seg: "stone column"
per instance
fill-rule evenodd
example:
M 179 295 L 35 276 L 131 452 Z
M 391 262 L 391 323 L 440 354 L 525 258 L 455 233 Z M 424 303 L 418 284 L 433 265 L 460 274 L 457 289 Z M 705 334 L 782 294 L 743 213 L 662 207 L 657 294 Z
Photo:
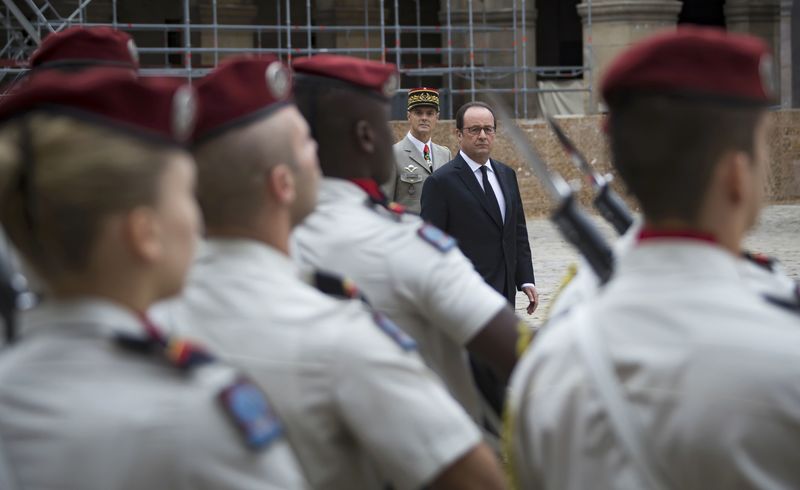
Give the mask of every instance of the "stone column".
M 321 26 L 364 26 L 368 16 L 369 26 L 380 27 L 380 4 L 378 0 L 370 0 L 365 11 L 365 0 L 318 0 L 316 4 L 314 25 Z M 316 38 L 316 48 L 369 48 L 373 49 L 382 47 L 380 30 L 356 30 L 318 32 Z M 355 56 L 377 60 L 381 59 L 381 53 L 377 51 L 368 55 L 356 53 L 351 53 Z M 384 5 L 384 21 L 388 32 L 389 27 L 388 9 Z
M 725 11 L 727 28 L 731 32 L 745 33 L 760 37 L 771 47 L 773 55 L 773 76 L 775 92 L 780 100 L 781 90 L 781 67 L 782 63 L 781 50 L 781 25 L 780 18 L 781 4 L 780 0 L 726 0 Z
M 584 75 L 584 82 L 593 89 L 586 97 L 586 114 L 596 113 L 602 108 L 599 91 L 599 83 L 608 65 L 618 53 L 641 39 L 661 30 L 675 27 L 682 4 L 679 0 L 598 0 L 591 2 L 591 19 L 589 13 L 589 3 L 585 1 L 577 6 L 578 12 L 583 21 L 584 65 L 592 67 Z
M 258 8 L 253 0 L 217 0 L 217 24 L 257 25 Z M 250 49 L 256 47 L 256 36 L 255 29 L 243 31 L 217 30 L 217 48 L 235 48 Z M 213 12 L 211 4 L 205 2 L 199 7 L 198 20 L 192 19 L 192 24 L 211 24 L 213 19 Z M 199 32 L 200 46 L 204 48 L 214 48 L 214 32 L 210 30 L 203 30 Z M 201 66 L 214 66 L 214 53 L 201 53 L 200 58 Z M 223 59 L 226 54 L 219 53 L 219 61 Z M 193 41 L 197 39 L 193 34 Z
M 535 89 L 537 81 L 535 73 L 522 71 L 523 67 L 534 68 L 536 63 L 536 15 L 535 0 L 526 0 L 524 17 L 520 0 L 472 0 L 472 11 L 474 63 L 476 68 L 506 67 L 511 74 L 516 60 L 517 75 L 504 77 L 499 73 L 481 74 L 476 70 L 476 93 L 482 87 L 506 89 L 514 89 L 516 76 L 516 86 L 520 91 L 527 85 L 527 89 Z M 469 0 L 450 0 L 450 23 L 460 29 L 469 26 Z M 525 114 L 525 102 L 527 99 L 527 116 L 533 119 L 538 113 L 538 99 L 535 93 L 517 93 L 520 118 Z M 452 48 L 466 49 L 470 47 L 469 32 L 465 29 L 452 32 Z M 451 89 L 471 89 L 470 73 L 464 73 L 453 77 L 455 85 Z M 447 22 L 446 2 L 442 2 L 439 17 L 443 32 L 442 45 L 447 48 L 446 26 Z M 453 53 L 453 67 L 470 66 L 470 53 Z M 462 104 L 471 99 L 471 93 L 453 96 L 453 113 Z M 513 93 L 508 93 L 502 96 L 513 108 L 515 98 Z M 448 59 L 445 51 L 442 56 L 442 64 L 446 66 Z M 490 27 L 494 30 L 482 32 L 478 29 L 482 26 Z M 481 51 L 487 48 L 503 51 Z M 513 23 L 516 13 L 516 29 Z M 443 83 L 448 83 L 446 74 Z M 521 28 L 524 20 L 525 28 Z

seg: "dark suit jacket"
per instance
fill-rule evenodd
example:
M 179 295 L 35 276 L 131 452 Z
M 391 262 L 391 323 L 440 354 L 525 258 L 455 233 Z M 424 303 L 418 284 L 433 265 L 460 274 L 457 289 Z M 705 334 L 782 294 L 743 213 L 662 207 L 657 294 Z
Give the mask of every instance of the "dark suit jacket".
M 476 269 L 493 288 L 506 296 L 513 306 L 516 289 L 525 283 L 534 283 L 532 260 L 524 213 L 515 171 L 497 160 L 490 160 L 503 192 L 506 205 L 504 222 L 500 223 L 496 216 L 490 212 L 483 190 L 469 166 L 459 153 L 454 159 L 435 171 L 424 183 L 421 198 L 421 217 L 455 237 L 461 250 L 472 262 Z

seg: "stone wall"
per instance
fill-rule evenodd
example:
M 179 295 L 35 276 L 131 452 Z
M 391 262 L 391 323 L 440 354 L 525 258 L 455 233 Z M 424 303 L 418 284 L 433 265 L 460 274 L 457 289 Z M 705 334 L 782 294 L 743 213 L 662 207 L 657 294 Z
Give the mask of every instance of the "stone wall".
M 767 187 L 767 199 L 769 203 L 800 201 L 800 110 L 784 110 L 775 112 L 771 115 L 773 124 L 769 139 L 771 154 L 770 172 Z M 568 135 L 590 161 L 596 159 L 595 167 L 602 173 L 613 172 L 601 127 L 603 116 L 569 116 L 557 119 Z M 551 203 L 538 181 L 527 168 L 501 129 L 495 143 L 493 157 L 511 166 L 517 173 L 526 212 L 530 216 L 542 215 L 550 210 Z M 543 120 L 522 121 L 521 126 L 546 162 L 566 179 L 576 183 L 582 182 L 580 173 L 572 164 Z M 433 141 L 449 147 L 455 155 L 458 149 L 454 121 L 440 121 L 434 132 Z M 591 193 L 589 187 L 584 184 L 578 194 L 584 206 L 591 206 Z M 392 127 L 397 139 L 403 138 L 407 131 L 407 124 L 403 122 L 392 122 Z M 619 179 L 615 179 L 613 186 L 624 196 L 625 191 Z M 629 204 L 635 209 L 637 205 L 628 197 Z

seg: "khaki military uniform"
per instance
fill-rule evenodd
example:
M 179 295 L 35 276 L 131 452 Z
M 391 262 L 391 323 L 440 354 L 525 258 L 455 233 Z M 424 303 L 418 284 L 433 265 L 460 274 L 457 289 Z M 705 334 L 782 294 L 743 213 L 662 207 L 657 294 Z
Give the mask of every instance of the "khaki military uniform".
M 393 168 L 392 175 L 388 182 L 383 188 L 384 192 L 390 200 L 405 206 L 409 212 L 419 214 L 421 210 L 420 199 L 424 181 L 434 171 L 447 163 L 451 160 L 451 153 L 448 148 L 431 142 L 432 167 L 427 164 L 418 148 L 406 136 L 393 146 L 396 164 Z
M 612 429 L 606 409 L 580 347 L 583 326 L 596 333 L 632 415 L 627 422 L 651 453 L 652 471 L 664 487 L 690 490 L 713 488 L 783 489 L 800 488 L 800 403 L 798 350 L 800 343 L 800 316 L 785 304 L 781 306 L 752 290 L 740 258 L 711 243 L 670 237 L 640 242 L 621 258 L 615 277 L 600 294 L 547 325 L 517 368 L 512 380 L 510 406 L 513 422 L 513 460 L 524 489 L 601 489 L 644 488 L 641 477 Z
M 370 202 L 366 193 L 353 183 L 342 179 L 326 178 L 322 182 L 317 210 L 294 232 L 293 241 L 298 260 L 318 268 L 334 271 L 353 280 L 374 307 L 389 316 L 418 342 L 421 355 L 446 384 L 451 393 L 478 422 L 482 422 L 485 414 L 469 368 L 465 346 L 506 304 L 505 299 L 485 283 L 469 261 L 457 248 L 454 240 L 431 225 L 423 223 L 419 217 L 407 214 L 398 215 Z
M 0 354 L 0 467 L 0 489 L 26 489 L 136 490 L 147 489 L 284 489 L 307 488 L 298 464 L 284 437 L 279 436 L 259 451 L 248 448 L 229 414 L 224 412 L 218 396 L 240 373 L 217 362 L 182 371 L 151 353 L 123 348 L 115 339 L 121 335 L 131 338 L 147 337 L 139 320 L 128 311 L 106 301 L 88 299 L 65 302 L 47 302 L 24 316 L 25 336 Z
M 418 356 L 413 341 L 393 324 L 379 319 L 361 301 L 340 299 L 326 295 L 301 280 L 302 273 L 287 256 L 259 242 L 243 239 L 207 240 L 192 271 L 183 297 L 160 308 L 155 314 L 164 321 L 182 327 L 183 335 L 201 340 L 246 370 L 253 380 L 271 388 L 275 409 L 285 424 L 288 437 L 312 486 L 321 489 L 383 489 L 388 482 L 398 489 L 418 489 L 430 483 L 434 477 L 480 442 L 481 433 Z

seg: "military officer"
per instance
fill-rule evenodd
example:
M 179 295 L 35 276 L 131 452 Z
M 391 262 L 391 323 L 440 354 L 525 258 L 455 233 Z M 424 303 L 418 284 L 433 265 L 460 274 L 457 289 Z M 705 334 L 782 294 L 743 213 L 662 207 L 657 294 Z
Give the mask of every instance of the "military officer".
M 418 357 L 415 342 L 386 317 L 370 310 L 360 300 L 348 298 L 353 290 L 329 275 L 301 273 L 288 255 L 290 231 L 314 209 L 319 177 L 316 145 L 303 118 L 290 99 L 292 82 L 288 71 L 275 57 L 253 58 L 240 57 L 229 60 L 197 84 L 201 117 L 195 133 L 195 154 L 198 165 L 198 193 L 207 233 L 205 246 L 192 271 L 187 289 L 178 301 L 162 306 L 159 315 L 172 325 L 183 326 L 185 335 L 204 341 L 245 368 L 254 380 L 266 386 L 277 386 L 275 409 L 286 425 L 288 437 L 312 486 L 321 489 L 375 489 L 389 484 L 398 489 L 431 488 L 490 489 L 503 488 L 502 476 L 490 450 L 481 441 L 479 430 Z M 360 76 L 367 84 L 383 84 L 373 73 L 361 72 Z
M 486 361 L 505 382 L 516 360 L 518 318 L 500 295 L 487 285 L 457 247 L 455 241 L 436 228 L 388 203 L 376 183 L 386 180 L 393 166 L 388 119 L 388 97 L 395 88 L 390 84 L 397 76 L 393 66 L 349 57 L 321 55 L 296 61 L 296 100 L 318 138 L 321 167 L 324 175 L 317 209 L 294 233 L 295 252 L 301 262 L 344 275 L 354 280 L 374 307 L 388 315 L 415 339 L 426 362 L 442 379 L 450 391 L 478 423 L 497 429 L 492 412 L 485 409 L 470 372 L 467 351 Z M 366 71 L 378 73 L 388 84 L 376 92 L 359 74 Z
M 755 38 L 709 28 L 685 27 L 647 39 L 622 53 L 608 68 L 600 89 L 609 106 L 609 135 L 613 163 L 643 209 L 644 221 L 632 248 L 621 257 L 615 274 L 602 293 L 548 323 L 521 362 L 512 381 L 510 407 L 513 421 L 513 460 L 522 488 L 582 489 L 587 488 L 787 488 L 800 487 L 800 395 L 796 345 L 800 342 L 798 303 L 781 302 L 753 290 L 741 268 L 740 249 L 743 236 L 756 221 L 761 204 L 768 154 L 768 105 L 772 103 L 771 61 L 766 44 Z
M 423 87 L 409 90 L 407 105 L 407 116 L 410 129 L 406 136 L 393 146 L 396 165 L 392 169 L 392 174 L 382 189 L 390 200 L 405 206 L 408 211 L 416 214 L 420 213 L 420 197 L 424 180 L 437 169 L 452 159 L 450 149 L 432 142 L 431 135 L 437 123 L 440 110 L 439 92 L 432 88 Z
M 0 218 L 12 241 L 46 286 L 45 300 L 23 319 L 23 338 L 0 353 L 0 488 L 7 490 L 49 488 L 99 490 L 167 488 L 295 489 L 305 487 L 298 465 L 282 434 L 283 428 L 263 393 L 240 373 L 216 363 L 206 350 L 167 337 L 143 315 L 151 303 L 177 293 L 183 285 L 199 227 L 198 209 L 194 200 L 194 164 L 180 145 L 191 130 L 193 91 L 181 81 L 166 79 L 137 80 L 118 70 L 99 70 L 71 75 L 55 71 L 38 75 L 0 103 L 0 179 L 2 186 Z

